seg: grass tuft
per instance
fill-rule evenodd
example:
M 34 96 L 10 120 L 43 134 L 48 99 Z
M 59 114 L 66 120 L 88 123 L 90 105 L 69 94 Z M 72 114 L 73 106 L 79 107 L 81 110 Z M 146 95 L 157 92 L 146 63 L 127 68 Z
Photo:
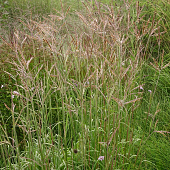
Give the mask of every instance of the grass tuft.
M 153 4 L 146 1 L 139 2 L 127 1 L 109 3 L 95 0 L 91 1 L 77 2 L 74 9 L 71 2 L 60 1 L 60 6 L 54 5 L 57 9 L 51 10 L 53 1 L 38 1 L 36 6 L 33 2 L 9 2 L 3 8 L 12 17 L 8 20 L 3 11 L 3 23 L 1 39 L 1 45 L 0 72 L 2 76 L 0 79 L 1 107 L 0 143 L 1 149 L 0 169 L 121 169 L 167 169 L 169 165 L 169 147 L 168 143 L 170 130 L 169 123 L 169 67 L 170 63 L 168 58 L 169 54 L 168 48 L 163 48 L 162 41 L 168 46 L 169 40 L 164 38 L 168 33 L 168 14 L 156 12 L 159 8 L 163 10 L 161 2 Z M 6 21 L 11 26 L 7 31 L 5 25 Z

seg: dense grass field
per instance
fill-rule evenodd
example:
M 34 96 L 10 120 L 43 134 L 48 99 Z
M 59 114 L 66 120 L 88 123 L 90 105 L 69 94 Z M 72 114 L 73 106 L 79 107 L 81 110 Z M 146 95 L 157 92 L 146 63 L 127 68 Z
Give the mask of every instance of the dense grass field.
M 82 1 L 76 0 L 42 0 L 32 1 L 9 0 L 0 2 L 0 105 L 0 169 L 19 170 L 110 170 L 168 170 L 170 166 L 170 59 L 170 0 L 149 1 L 145 0 L 138 1 L 130 0 L 87 0 Z

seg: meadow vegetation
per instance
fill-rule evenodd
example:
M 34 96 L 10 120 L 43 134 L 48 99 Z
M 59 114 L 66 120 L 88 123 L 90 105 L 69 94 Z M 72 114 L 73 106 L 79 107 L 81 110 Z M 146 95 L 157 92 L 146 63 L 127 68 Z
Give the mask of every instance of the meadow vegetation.
M 152 169 L 167 170 L 170 166 L 170 112 L 170 76 L 169 72 L 170 58 L 170 27 L 170 2 L 165 0 L 151 1 L 142 0 L 138 1 L 86 0 L 82 1 L 70 0 L 57 2 L 52 0 L 37 0 L 36 4 L 31 1 L 8 0 L 1 2 L 0 51 L 0 169 L 52 170 L 63 169 L 113 170 Z

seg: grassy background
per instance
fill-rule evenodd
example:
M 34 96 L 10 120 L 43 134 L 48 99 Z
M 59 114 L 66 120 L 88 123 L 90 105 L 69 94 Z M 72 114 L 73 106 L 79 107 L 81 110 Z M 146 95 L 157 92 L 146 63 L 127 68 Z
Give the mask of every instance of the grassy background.
M 138 2 L 112 1 L 75 1 L 39 1 L 34 2 L 17 0 L 15 1 L 1 1 L 1 19 L 0 78 L 0 102 L 1 124 L 0 133 L 1 143 L 0 169 L 162 169 L 168 169 L 170 165 L 169 158 L 170 149 L 169 138 L 170 129 L 169 109 L 170 105 L 169 96 L 170 91 L 169 66 L 169 5 L 169 1 L 142 1 Z

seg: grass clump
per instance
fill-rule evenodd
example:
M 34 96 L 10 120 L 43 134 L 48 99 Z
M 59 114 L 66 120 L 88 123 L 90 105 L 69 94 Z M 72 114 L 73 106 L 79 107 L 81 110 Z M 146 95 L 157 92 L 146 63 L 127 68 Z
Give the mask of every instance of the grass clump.
M 138 3 L 132 3 L 124 2 L 115 9 L 113 5 L 103 4 L 96 1 L 92 2 L 87 1 L 81 4 L 81 13 L 78 9 L 74 12 L 61 2 L 61 10 L 43 17 L 42 20 L 20 18 L 20 29 L 14 29 L 12 41 L 1 36 L 3 41 L 2 48 L 3 57 L 1 71 L 5 77 L 1 79 L 1 91 L 4 102 L 0 103 L 2 107 L 1 112 L 1 169 L 7 169 L 147 169 L 158 169 L 168 167 L 169 133 L 168 116 L 168 107 L 165 108 L 169 92 L 168 81 L 164 81 L 168 76 L 168 68 L 169 64 L 160 48 L 160 38 L 165 32 L 167 26 L 161 27 L 161 19 L 158 23 L 153 17 L 147 18 L 144 13 L 146 5 L 142 6 Z M 152 39 L 158 45 L 154 52 L 150 49 L 154 47 Z M 160 144 L 165 153 L 157 149 Z M 6 75 L 10 76 L 11 84 L 7 79 Z M 4 99 L 7 92 L 9 98 Z M 159 56 L 150 57 L 154 54 Z M 9 123 L 13 125 L 8 127 Z

